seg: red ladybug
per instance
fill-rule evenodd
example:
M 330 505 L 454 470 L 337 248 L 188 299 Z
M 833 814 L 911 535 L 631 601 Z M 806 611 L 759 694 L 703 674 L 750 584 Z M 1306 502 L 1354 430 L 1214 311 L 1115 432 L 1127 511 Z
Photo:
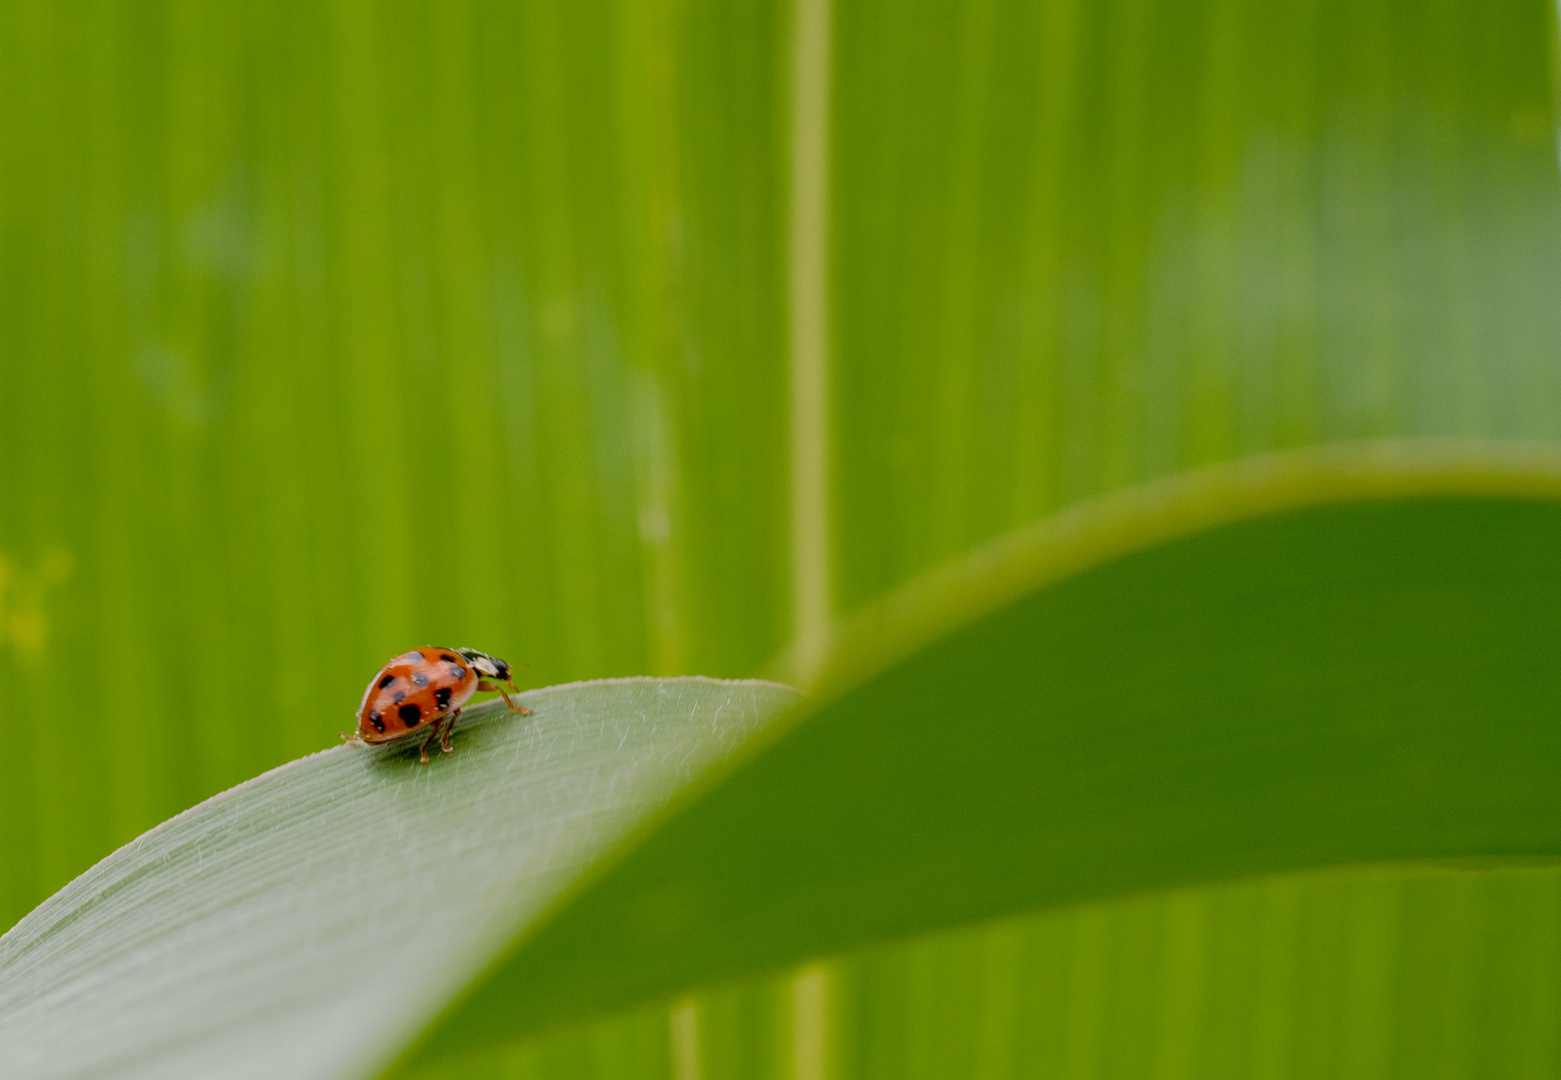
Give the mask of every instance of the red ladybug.
M 507 662 L 472 649 L 448 649 L 425 647 L 398 656 L 380 670 L 368 686 L 359 710 L 356 740 L 371 744 L 389 743 L 419 733 L 428 733 L 420 749 L 420 761 L 429 762 L 428 748 L 437 736 L 445 753 L 452 752 L 449 737 L 462 706 L 478 691 L 498 691 L 513 712 L 529 715 L 531 710 L 514 702 L 500 683 L 517 692 Z

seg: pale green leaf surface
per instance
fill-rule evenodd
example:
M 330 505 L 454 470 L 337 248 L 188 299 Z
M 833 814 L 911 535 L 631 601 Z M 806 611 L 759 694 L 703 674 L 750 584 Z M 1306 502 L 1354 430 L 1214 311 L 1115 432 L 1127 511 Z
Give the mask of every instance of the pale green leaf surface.
M 54 1077 L 338 1077 L 362 1075 L 413 1034 L 518 922 L 527 922 L 636 822 L 796 699 L 794 692 L 772 683 L 642 679 L 577 684 L 524 694 L 535 715 L 517 717 L 498 702 L 473 710 L 455 737 L 457 751 L 422 767 L 412 746 L 343 746 L 293 762 L 201 804 L 143 836 L 82 876 L 0 938 L 0 1054 L 8 1080 Z

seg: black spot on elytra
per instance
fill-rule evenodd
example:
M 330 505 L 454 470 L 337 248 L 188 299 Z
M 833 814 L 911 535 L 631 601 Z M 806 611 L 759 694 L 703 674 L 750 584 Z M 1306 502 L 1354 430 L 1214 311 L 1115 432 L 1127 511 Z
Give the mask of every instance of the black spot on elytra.
M 418 672 L 411 675 L 411 682 L 418 687 L 426 687 L 429 683 L 428 676 L 424 673 Z
M 467 674 L 466 668 L 460 666 L 456 666 L 451 669 L 451 676 L 457 680 L 461 680 L 465 678 Z
M 395 675 L 386 675 L 378 682 L 378 688 L 383 689 L 395 681 Z
M 371 711 L 369 715 L 369 720 L 376 730 L 381 733 L 385 732 L 385 726 L 380 714 L 378 711 Z
M 447 707 L 451 698 L 451 689 L 447 687 L 442 687 L 435 690 L 435 696 L 438 706 L 442 709 Z
M 457 663 L 457 658 L 446 653 L 440 653 L 440 659 L 450 663 Z
M 393 700 L 395 703 L 399 703 L 404 700 L 406 696 L 406 692 L 397 690 L 393 696 Z
M 398 712 L 398 716 L 409 726 L 414 726 L 421 720 L 421 710 L 416 704 L 406 704 L 399 707 Z

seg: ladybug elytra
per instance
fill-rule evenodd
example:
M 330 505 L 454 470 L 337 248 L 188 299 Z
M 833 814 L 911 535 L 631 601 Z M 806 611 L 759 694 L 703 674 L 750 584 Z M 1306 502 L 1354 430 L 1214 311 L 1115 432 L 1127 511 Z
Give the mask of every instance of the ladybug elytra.
M 464 704 L 478 691 L 500 693 L 511 710 L 524 715 L 532 711 L 510 699 L 510 692 L 518 692 L 506 662 L 476 650 L 427 647 L 401 654 L 380 669 L 368 686 L 359 709 L 356 734 L 342 736 L 370 744 L 387 743 L 427 732 L 420 750 L 421 763 L 429 763 L 428 748 L 437 737 L 445 754 L 451 752 L 450 734 Z

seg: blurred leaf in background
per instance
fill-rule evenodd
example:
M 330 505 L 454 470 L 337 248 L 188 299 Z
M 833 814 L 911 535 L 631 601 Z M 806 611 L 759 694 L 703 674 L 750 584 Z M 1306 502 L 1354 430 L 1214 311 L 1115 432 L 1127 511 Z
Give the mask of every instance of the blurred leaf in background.
M 1549 4 L 1203 0 L 1125 0 L 903 5 L 841 0 L 836 9 L 834 222 L 837 600 L 846 609 L 997 532 L 1111 488 L 1196 465 L 1298 444 L 1397 435 L 1469 435 L 1554 439 L 1561 431 L 1561 215 L 1552 106 L 1553 13 Z
M 100 855 L 201 797 L 326 743 L 345 727 L 365 675 L 407 643 L 473 645 L 527 663 L 532 683 L 631 673 L 745 675 L 791 641 L 976 543 L 1113 488 L 1278 447 L 1395 435 L 1561 437 L 1561 195 L 1555 140 L 1555 14 L 1550 4 L 1323 0 L 976 0 L 970 3 L 630 4 L 51 4 L 0 2 L 0 678 L 0 718 L 15 748 L 0 798 L 0 925 L 8 925 Z M 1415 1032 L 1471 1032 L 1455 1060 L 1475 1068 L 1503 1017 L 1466 987 L 1501 980 L 1500 911 L 1530 910 L 1534 935 L 1553 934 L 1553 883 L 1359 870 L 1139 899 L 906 945 L 533 1045 L 490 1063 L 495 1075 L 782 1075 L 796 1066 L 816 1016 L 841 1075 L 1022 1075 L 1033 1068 L 993 1048 L 1051 993 L 1069 1002 L 1052 1068 L 1066 1076 L 1218 1073 L 1184 1043 L 1227 1023 L 1248 1023 L 1255 1059 L 1228 1052 L 1231 1075 L 1413 1075 Z M 1231 945 L 1296 966 L 1293 997 L 1210 976 Z M 1430 980 L 1446 997 L 1390 995 L 1379 975 L 1425 963 L 1419 939 L 1470 965 Z M 119 720 L 85 731 L 32 723 L 33 701 L 95 694 Z M 1553 1028 L 1539 1022 L 1512 1076 L 1551 1072 Z M 904 1050 L 933 1020 L 976 1059 Z M 1124 1057 L 1102 1050 L 1102 1031 L 1145 1040 Z M 1547 987 L 1556 962 L 1548 946 L 1529 950 Z
M 784 329 L 786 12 L 759 8 L 513 4 L 94 4 L 76 8 L 7 2 L 0 7 L 0 562 L 5 569 L 3 678 L 36 689 L 0 703 L 0 723 L 27 743 L 0 795 L 0 923 L 6 926 L 101 855 L 198 799 L 330 742 L 347 727 L 368 674 L 411 642 L 472 645 L 524 664 L 531 684 L 646 672 L 748 673 L 784 644 L 788 631 Z M 118 721 L 87 733 L 28 723 L 37 694 L 112 694 Z

